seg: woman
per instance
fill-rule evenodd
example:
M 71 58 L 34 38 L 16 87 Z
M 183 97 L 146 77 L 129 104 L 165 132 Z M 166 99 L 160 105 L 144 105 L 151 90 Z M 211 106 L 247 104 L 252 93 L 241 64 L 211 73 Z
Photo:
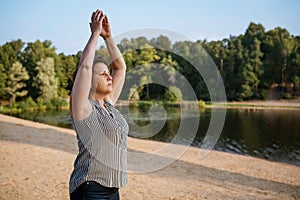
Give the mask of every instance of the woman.
M 119 199 L 119 194 L 118 189 L 127 183 L 126 159 L 127 143 L 128 126 L 122 115 L 115 109 L 114 105 L 118 99 L 124 83 L 125 78 L 126 66 L 119 50 L 115 44 L 111 35 L 110 25 L 107 17 L 102 11 L 98 10 L 92 13 L 90 27 L 91 31 L 91 35 L 82 54 L 76 75 L 71 95 L 70 111 L 72 118 L 73 126 L 76 132 L 78 141 L 79 152 L 74 163 L 74 169 L 70 178 L 70 200 L 76 200 L 83 199 L 87 200 L 96 199 Z M 95 52 L 99 36 L 103 38 L 107 47 L 111 60 L 112 72 L 111 75 L 107 65 L 101 59 L 95 58 Z

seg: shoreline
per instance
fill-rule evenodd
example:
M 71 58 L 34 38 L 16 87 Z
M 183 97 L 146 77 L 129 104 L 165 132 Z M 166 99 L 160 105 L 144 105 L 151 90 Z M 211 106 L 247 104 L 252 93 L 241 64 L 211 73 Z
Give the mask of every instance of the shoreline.
M 265 101 L 259 100 L 254 101 L 254 100 L 249 101 L 245 101 L 241 102 L 236 101 L 221 103 L 216 103 L 212 105 L 212 107 L 216 107 L 221 106 L 219 107 L 234 108 L 256 109 L 300 109 L 300 98 L 296 99 L 290 100 L 269 100 Z
M 300 109 L 300 98 L 296 98 L 298 99 L 284 100 L 265 100 L 267 101 L 261 100 L 240 101 L 222 102 L 218 102 L 206 103 L 205 106 L 200 106 L 200 108 L 216 108 L 237 109 Z M 139 101 L 135 102 L 123 101 L 118 101 L 116 105 L 119 106 L 128 106 L 131 104 L 135 104 L 135 103 L 139 104 Z M 156 103 L 155 101 L 141 101 L 142 105 L 143 103 L 147 104 Z M 188 101 L 187 101 L 183 101 L 182 104 L 184 105 L 188 105 L 192 103 Z M 174 106 L 174 105 L 179 107 L 181 103 L 173 103 L 169 104 Z
M 208 103 L 206 102 L 202 106 L 199 100 L 198 103 L 200 109 L 210 108 L 241 109 L 251 110 L 260 109 L 273 109 L 296 110 L 300 109 L 300 98 L 295 99 L 285 100 L 282 99 L 280 100 L 265 100 L 267 101 L 261 100 L 238 101 L 224 102 L 212 102 Z M 129 106 L 150 106 L 156 104 L 165 104 L 166 106 L 177 107 L 183 106 L 188 108 L 190 105 L 195 106 L 195 101 L 183 101 L 179 103 L 174 103 L 158 101 L 130 101 L 120 100 L 114 105 L 118 107 Z M 0 106 L 0 114 L 8 114 L 16 112 L 16 113 L 20 112 L 24 112 L 26 111 L 21 111 L 17 109 L 11 109 Z M 69 110 L 69 105 L 64 107 L 60 108 L 60 110 Z M 36 111 L 36 109 L 31 109 L 28 111 Z
M 288 164 L 268 161 L 262 159 L 216 151 L 212 151 L 203 159 L 199 159 L 199 148 L 189 147 L 183 154 L 168 165 L 158 170 L 146 173 L 129 173 L 129 181 L 128 185 L 120 189 L 121 199 L 125 200 L 154 199 L 191 199 L 300 199 L 300 167 Z M 21 199 L 25 200 L 34 199 L 68 199 L 68 181 L 77 150 L 77 141 L 73 130 L 21 119 L 0 114 L 0 154 L 2 161 L 0 165 L 1 169 L 0 176 L 0 199 Z M 128 144 L 129 150 L 141 152 L 152 152 L 169 144 L 161 142 L 128 138 Z M 138 158 L 132 157 L 127 161 L 133 166 L 149 167 L 151 159 L 141 163 Z M 155 153 L 154 161 L 161 164 L 161 159 L 168 159 L 172 154 L 163 156 Z M 175 151 L 183 147 L 174 144 Z

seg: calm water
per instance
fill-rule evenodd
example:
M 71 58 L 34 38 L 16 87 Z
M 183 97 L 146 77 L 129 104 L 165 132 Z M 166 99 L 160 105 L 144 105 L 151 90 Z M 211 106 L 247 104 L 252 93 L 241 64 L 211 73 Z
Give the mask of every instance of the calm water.
M 252 109 L 248 110 L 244 109 L 227 109 L 225 123 L 220 137 L 214 148 L 217 150 L 262 158 L 274 161 L 284 162 L 300 166 L 300 110 L 270 110 Z M 132 128 L 138 125 L 142 127 L 146 127 L 153 122 L 157 124 L 158 130 L 153 131 L 155 134 L 146 135 L 138 131 L 139 130 L 130 132 L 130 136 L 141 138 L 169 142 L 177 135 L 179 124 L 187 121 L 191 122 L 198 114 L 194 109 L 188 110 L 188 114 L 182 115 L 179 108 L 167 108 L 166 112 L 157 111 L 151 122 L 148 108 L 140 108 L 136 107 L 130 108 L 128 113 L 128 107 L 119 107 L 119 110 L 122 112 Z M 40 113 L 20 113 L 17 117 L 23 118 L 68 128 L 71 128 L 68 111 L 49 111 Z M 200 111 L 200 118 L 199 127 L 193 140 L 193 133 L 186 133 L 185 137 L 179 139 L 185 142 L 190 142 L 193 146 L 200 147 L 209 125 L 211 118 L 212 109 L 205 109 Z

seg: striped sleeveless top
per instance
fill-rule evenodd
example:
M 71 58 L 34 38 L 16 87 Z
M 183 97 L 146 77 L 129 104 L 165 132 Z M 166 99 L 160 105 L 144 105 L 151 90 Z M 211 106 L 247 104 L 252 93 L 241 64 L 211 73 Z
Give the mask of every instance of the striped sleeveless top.
M 70 193 L 76 190 L 76 188 L 86 181 L 94 181 L 104 186 L 120 188 L 127 184 L 128 180 L 127 169 L 127 145 L 128 125 L 121 113 L 112 105 L 104 100 L 104 104 L 108 111 L 108 112 L 101 107 L 98 101 L 89 100 L 92 106 L 92 112 L 86 119 L 77 121 L 77 120 L 72 119 L 73 126 L 77 136 L 79 152 L 74 163 L 74 168 L 70 178 L 69 189 Z

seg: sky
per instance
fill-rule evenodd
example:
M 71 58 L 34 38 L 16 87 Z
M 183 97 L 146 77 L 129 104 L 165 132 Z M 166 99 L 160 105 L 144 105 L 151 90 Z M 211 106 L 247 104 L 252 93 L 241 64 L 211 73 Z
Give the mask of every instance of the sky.
M 279 26 L 288 30 L 291 35 L 300 36 L 300 0 L 186 0 L 182 1 L 170 0 L 152 0 L 150 1 L 142 0 L 41 0 L 0 0 L 1 4 L 0 11 L 0 22 L 1 26 L 0 39 L 0 45 L 20 38 L 23 42 L 33 42 L 38 39 L 42 41 L 46 40 L 50 40 L 55 48 L 57 53 L 63 53 L 67 55 L 72 55 L 83 49 L 90 35 L 89 23 L 91 14 L 94 10 L 98 9 L 102 10 L 108 15 L 114 37 L 132 37 L 129 33 L 134 32 L 134 35 L 146 33 L 145 28 L 153 30 L 157 35 L 152 34 L 154 38 L 161 34 L 169 37 L 167 33 L 174 33 L 183 37 L 174 38 L 170 37 L 173 42 L 180 39 L 186 38 L 192 41 L 201 40 L 221 40 L 230 36 L 237 36 L 244 33 L 251 22 L 262 24 L 266 31 L 273 29 Z M 152 37 L 151 33 L 148 37 Z

